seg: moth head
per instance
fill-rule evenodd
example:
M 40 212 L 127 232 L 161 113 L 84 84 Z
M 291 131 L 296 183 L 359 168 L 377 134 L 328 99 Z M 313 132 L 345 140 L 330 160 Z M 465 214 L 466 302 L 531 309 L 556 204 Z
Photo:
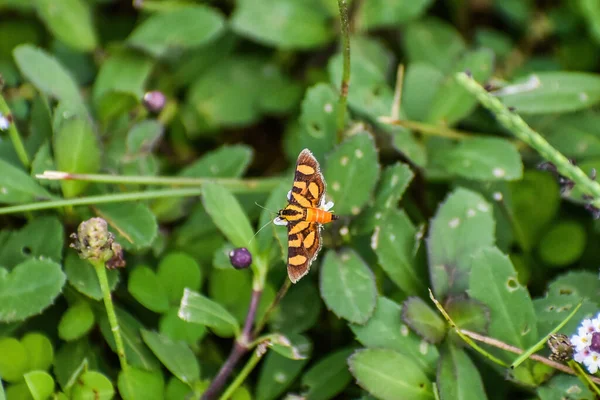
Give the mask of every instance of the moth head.
M 287 226 L 288 221 L 286 219 L 283 214 L 284 209 L 280 209 L 277 213 L 277 216 L 273 221 L 274 224 L 277 225 Z

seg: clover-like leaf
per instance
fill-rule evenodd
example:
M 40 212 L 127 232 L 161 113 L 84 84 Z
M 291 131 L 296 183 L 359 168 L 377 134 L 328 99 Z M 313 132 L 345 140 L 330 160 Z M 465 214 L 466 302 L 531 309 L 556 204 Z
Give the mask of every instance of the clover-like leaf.
M 98 214 L 106 220 L 112 228 L 116 230 L 117 241 L 126 249 L 141 249 L 149 247 L 155 238 L 158 232 L 158 225 L 155 216 L 145 204 L 139 203 L 120 203 L 118 204 L 106 204 L 96 207 Z
M 32 202 L 36 201 L 47 200 L 53 197 L 50 193 L 39 184 L 24 171 L 11 164 L 4 160 L 0 160 L 0 169 L 2 172 L 0 175 L 0 203 L 10 204 L 14 204 Z
M 79 292 L 95 300 L 101 300 L 103 295 L 97 275 L 93 266 L 86 260 L 81 259 L 74 251 L 70 251 L 66 256 L 64 265 L 65 273 L 70 284 Z M 109 287 L 111 291 L 115 289 L 119 281 L 119 272 L 117 269 L 107 270 L 108 281 Z
M 165 56 L 170 50 L 183 50 L 205 44 L 216 38 L 224 27 L 224 18 L 216 9 L 203 5 L 193 5 L 182 7 L 177 7 L 172 10 L 154 14 L 137 27 L 126 40 L 130 46 L 141 49 L 156 57 Z
M 348 369 L 347 362 L 348 357 L 352 354 L 353 349 L 343 349 L 331 353 L 317 361 L 302 377 L 302 385 L 308 387 L 306 394 L 307 397 L 314 400 L 325 400 L 333 398 L 343 390 L 350 382 L 352 377 Z
M 361 324 L 367 321 L 375 309 L 377 294 L 374 275 L 367 265 L 353 250 L 346 249 L 338 253 L 329 250 L 326 254 L 320 273 L 320 288 L 321 296 L 328 308 L 332 310 L 337 316 L 352 322 Z
M 434 399 L 432 384 L 423 371 L 412 359 L 396 351 L 387 349 L 364 349 L 356 352 L 349 358 L 348 363 L 352 374 L 356 379 L 359 385 L 378 398 L 384 400 L 406 399 L 423 400 Z
M 517 80 L 510 86 L 505 87 L 497 93 L 507 107 L 514 107 L 518 113 L 529 114 L 566 113 L 589 108 L 600 102 L 600 77 L 594 74 L 581 72 L 562 71 L 558 72 L 540 72 Z
M 133 400 L 142 398 L 149 400 L 160 400 L 164 398 L 164 388 L 165 384 L 163 375 L 161 371 L 150 371 L 138 368 L 134 368 L 130 367 L 127 371 L 121 370 L 118 377 L 118 383 L 119 393 L 124 400 Z
M 429 265 L 434 291 L 438 298 L 443 298 L 448 294 L 463 294 L 469 284 L 469 272 L 471 268 L 471 255 L 481 248 L 495 244 L 494 234 L 495 226 L 491 207 L 481 195 L 465 189 L 460 188 L 452 192 L 440 207 L 432 221 L 428 241 Z
M 213 328 L 219 329 L 220 332 L 226 332 L 237 335 L 240 330 L 239 324 L 233 315 L 230 314 L 224 307 L 212 300 L 196 292 L 186 289 L 184 293 L 178 313 L 179 317 L 183 320 L 200 324 Z
M 402 308 L 402 320 L 413 330 L 430 343 L 438 343 L 442 341 L 445 336 L 447 330 L 445 321 L 439 315 L 439 314 L 420 298 L 413 296 L 404 301 Z
M 350 328 L 358 341 L 364 346 L 370 348 L 383 348 L 395 350 L 405 355 L 410 358 L 429 376 L 434 376 L 439 354 L 436 347 L 425 342 L 406 325 L 402 321 L 401 317 L 402 313 L 402 307 L 393 301 L 383 296 L 379 296 L 376 309 L 373 315 L 364 325 L 350 324 Z
M 141 333 L 144 341 L 166 368 L 179 379 L 184 382 L 191 385 L 200 378 L 200 369 L 194 353 L 187 344 L 179 341 L 174 341 L 168 337 L 152 331 L 142 330 Z
M 39 313 L 52 304 L 57 296 L 61 293 L 66 278 L 59 264 L 47 259 L 30 259 L 16 266 L 11 272 L 0 267 L 0 321 L 5 322 L 20 321 Z
M 329 155 L 324 173 L 328 185 L 327 189 L 329 195 L 335 203 L 335 213 L 343 215 L 358 215 L 369 199 L 379 177 L 380 170 L 377 152 L 373 140 L 369 134 L 365 132 L 353 136 L 346 140 Z
M 162 313 L 167 311 L 169 307 L 169 299 L 167 295 L 166 290 L 162 282 L 154 271 L 148 267 L 142 265 L 137 267 L 129 274 L 128 285 L 128 291 L 136 300 L 146 308 L 157 313 Z
M 76 50 L 83 51 L 93 51 L 97 45 L 97 37 L 92 18 L 91 5 L 83 0 L 65 0 L 58 2 L 50 0 L 35 0 L 37 11 L 40 18 L 56 38 Z
M 478 369 L 463 349 L 457 346 L 450 341 L 446 341 L 442 348 L 440 360 L 438 367 L 437 382 L 440 398 L 446 398 L 460 400 L 472 400 L 487 399 L 486 393 Z

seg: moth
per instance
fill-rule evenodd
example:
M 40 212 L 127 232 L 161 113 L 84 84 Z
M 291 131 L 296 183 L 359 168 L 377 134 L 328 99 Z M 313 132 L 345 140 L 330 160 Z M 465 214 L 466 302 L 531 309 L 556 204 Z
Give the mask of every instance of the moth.
M 278 211 L 277 216 L 273 221 L 275 225 L 286 225 L 288 229 L 288 276 L 294 284 L 309 272 L 310 266 L 317 256 L 321 248 L 322 242 L 321 231 L 322 225 L 337 220 L 338 216 L 329 211 L 335 205 L 330 201 L 325 203 L 325 195 L 326 185 L 318 162 L 309 149 L 304 149 L 299 155 L 296 165 L 293 185 L 287 196 L 288 202 L 286 207 Z

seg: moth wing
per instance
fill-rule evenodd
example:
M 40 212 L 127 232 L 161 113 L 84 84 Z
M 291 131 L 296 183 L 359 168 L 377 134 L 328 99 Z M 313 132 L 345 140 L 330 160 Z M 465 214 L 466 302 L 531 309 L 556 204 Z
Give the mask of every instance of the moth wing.
M 288 276 L 293 283 L 297 282 L 309 272 L 311 264 L 316 258 L 322 246 L 322 239 L 319 225 L 316 223 L 311 223 L 306 229 L 298 233 L 292 234 L 288 233 Z M 288 226 L 288 232 L 292 231 L 292 226 Z
M 290 203 L 306 206 L 310 203 L 310 207 L 316 208 L 320 207 L 324 197 L 326 186 L 323 176 L 320 170 L 320 166 L 317 160 L 312 153 L 308 149 L 304 149 L 298 156 L 295 172 L 294 183 Z M 303 202 L 301 198 L 304 197 L 309 203 Z

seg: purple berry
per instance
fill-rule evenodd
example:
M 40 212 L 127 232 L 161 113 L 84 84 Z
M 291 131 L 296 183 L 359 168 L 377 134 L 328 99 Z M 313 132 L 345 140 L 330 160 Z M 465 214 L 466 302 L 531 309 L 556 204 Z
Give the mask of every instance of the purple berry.
M 143 100 L 145 106 L 150 112 L 157 113 L 162 110 L 166 103 L 166 97 L 162 92 L 158 91 L 150 91 L 145 93 Z
M 237 248 L 230 251 L 229 255 L 232 266 L 237 269 L 244 269 L 249 267 L 252 263 L 252 256 L 250 252 L 249 252 L 247 248 Z

